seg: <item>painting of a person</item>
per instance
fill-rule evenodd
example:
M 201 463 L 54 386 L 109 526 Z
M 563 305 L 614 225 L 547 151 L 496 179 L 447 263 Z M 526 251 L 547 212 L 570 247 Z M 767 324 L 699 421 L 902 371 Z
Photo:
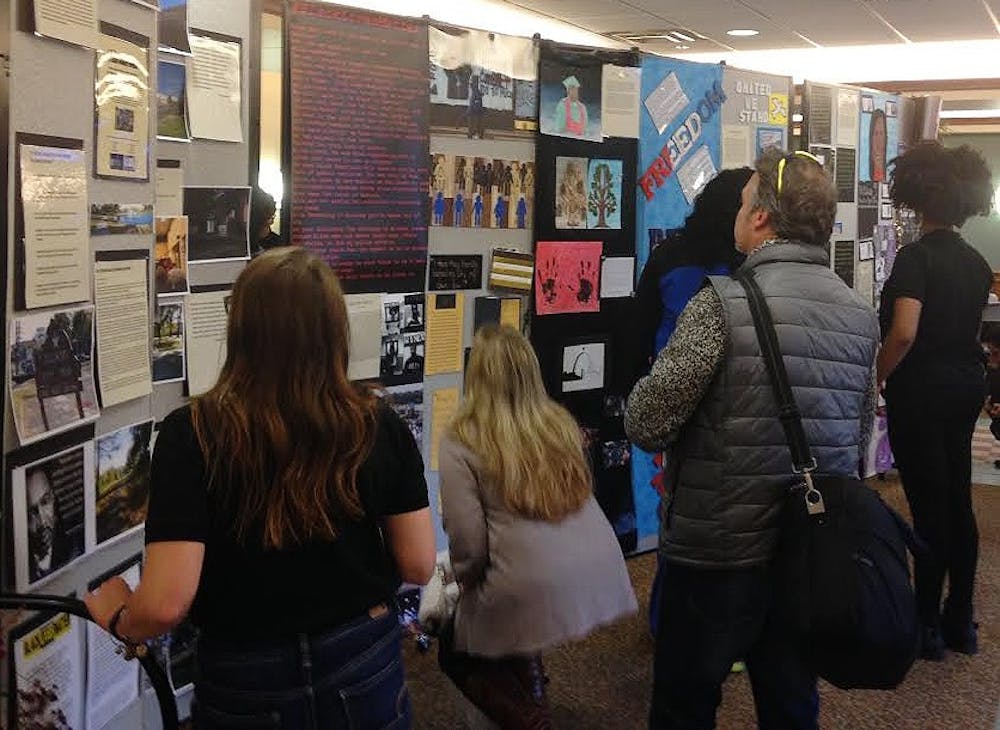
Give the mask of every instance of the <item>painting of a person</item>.
M 481 227 L 483 208 L 483 201 L 481 195 L 477 194 L 473 205 L 474 221 L 474 227 Z
M 887 125 L 887 119 L 884 111 L 876 108 L 873 112 L 869 132 L 869 160 L 870 182 L 884 182 L 888 179 L 886 175 L 888 134 Z
M 586 106 L 579 100 L 580 83 L 576 77 L 571 75 L 562 82 L 567 94 L 557 104 L 555 110 L 555 132 L 560 135 L 576 137 L 585 137 L 588 124 L 588 118 Z
M 499 195 L 494 208 L 495 224 L 496 228 L 506 227 L 506 221 L 507 205 L 502 195 Z
M 444 220 L 445 206 L 445 202 L 443 193 L 439 191 L 435 197 L 433 205 L 433 221 L 434 225 L 442 225 Z
M 280 236 L 272 230 L 277 210 L 275 198 L 260 188 L 254 187 L 252 191 L 250 218 L 251 244 L 251 254 L 255 256 L 268 249 L 283 245 Z
M 516 210 L 517 226 L 520 230 L 526 228 L 527 205 L 524 196 L 520 195 Z

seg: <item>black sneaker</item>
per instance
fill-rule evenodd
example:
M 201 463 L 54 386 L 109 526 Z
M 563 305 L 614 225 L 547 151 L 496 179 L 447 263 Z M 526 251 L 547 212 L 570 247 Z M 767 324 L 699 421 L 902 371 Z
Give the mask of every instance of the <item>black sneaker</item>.
M 994 461 L 994 465 L 995 469 L 1000 469 L 1000 459 Z
M 945 654 L 945 645 L 939 629 L 934 626 L 925 626 L 922 631 L 921 650 L 921 658 L 930 661 L 938 662 L 943 661 Z
M 946 625 L 942 625 L 941 637 L 945 646 L 949 649 L 956 652 L 971 656 L 978 654 L 978 623 L 970 621 L 964 626 L 960 628 L 953 628 Z

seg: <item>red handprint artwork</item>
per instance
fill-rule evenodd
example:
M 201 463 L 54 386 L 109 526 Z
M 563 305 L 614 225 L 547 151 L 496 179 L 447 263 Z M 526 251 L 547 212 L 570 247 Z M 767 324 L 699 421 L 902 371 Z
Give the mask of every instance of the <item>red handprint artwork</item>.
M 600 312 L 599 277 L 603 247 L 602 242 L 538 242 L 536 249 L 536 312 L 540 315 L 569 313 Z

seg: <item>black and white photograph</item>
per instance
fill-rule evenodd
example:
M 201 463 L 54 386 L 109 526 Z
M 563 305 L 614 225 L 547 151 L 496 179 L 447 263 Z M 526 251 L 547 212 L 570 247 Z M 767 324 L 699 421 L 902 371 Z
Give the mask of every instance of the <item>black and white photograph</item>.
M 94 328 L 92 306 L 24 315 L 10 318 L 9 383 L 14 420 L 21 445 L 27 444 L 96 419 L 100 414 L 94 381 L 93 362 Z
M 386 394 L 386 401 L 396 413 L 406 424 L 416 441 L 418 448 L 423 449 L 424 399 L 423 382 L 410 385 L 399 386 L 387 389 Z
M 86 535 L 87 515 L 86 494 L 92 490 L 95 476 L 93 442 L 89 441 L 12 470 L 12 502 L 16 585 L 19 592 L 29 591 L 58 573 L 85 553 L 88 542 Z
M 134 132 L 135 120 L 135 110 L 125 107 L 116 107 L 115 112 L 115 130 L 130 133 Z
M 563 347 L 561 382 L 561 389 L 563 393 L 597 390 L 602 389 L 605 384 L 605 343 L 596 341 L 577 344 L 568 344 Z
M 423 293 L 387 295 L 383 298 L 383 315 L 380 378 L 383 384 L 389 386 L 417 383 L 423 380 L 425 349 L 425 302 Z
M 248 228 L 250 197 L 250 187 L 184 187 L 183 213 L 188 217 L 188 262 L 201 262 L 250 259 Z

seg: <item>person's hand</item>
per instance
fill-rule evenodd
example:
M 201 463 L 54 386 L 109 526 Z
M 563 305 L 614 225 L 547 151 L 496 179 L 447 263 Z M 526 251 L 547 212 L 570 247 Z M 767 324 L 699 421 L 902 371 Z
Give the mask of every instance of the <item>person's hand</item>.
M 107 630 L 111 620 L 117 611 L 128 599 L 132 594 L 130 587 L 119 575 L 110 579 L 84 597 L 84 601 L 93 619 L 103 628 Z

